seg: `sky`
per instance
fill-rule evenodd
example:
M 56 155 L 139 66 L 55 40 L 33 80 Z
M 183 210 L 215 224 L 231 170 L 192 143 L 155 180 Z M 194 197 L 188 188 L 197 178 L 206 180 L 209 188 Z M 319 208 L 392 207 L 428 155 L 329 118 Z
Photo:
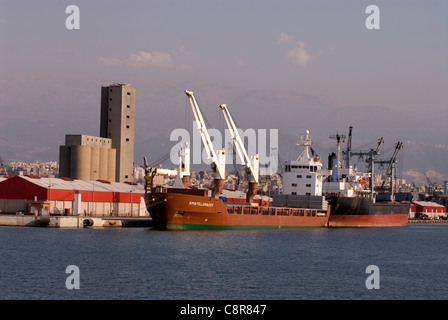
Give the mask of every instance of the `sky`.
M 136 159 L 146 152 L 139 149 L 170 149 L 169 132 L 184 125 L 185 100 L 184 89 L 194 88 L 206 104 L 214 107 L 229 100 L 241 111 L 242 125 L 281 129 L 281 142 L 294 144 L 298 134 L 311 126 L 316 140 L 324 149 L 334 142 L 328 141 L 328 135 L 336 130 L 346 132 L 353 123 L 360 144 L 376 141 L 383 132 L 392 146 L 398 139 L 407 141 L 408 150 L 424 153 L 420 163 L 411 163 L 412 154 L 408 156 L 406 171 L 420 179 L 425 172 L 437 180 L 448 179 L 448 169 L 443 160 L 448 154 L 448 1 L 298 1 L 250 0 L 208 1 L 203 0 L 173 1 L 25 1 L 0 0 L 0 113 L 0 155 L 6 162 L 21 157 L 27 161 L 57 161 L 59 147 L 64 141 L 64 134 L 78 133 L 97 135 L 99 130 L 99 87 L 115 82 L 130 83 L 136 90 L 140 115 L 136 122 Z M 65 9 L 71 4 L 79 8 L 79 29 L 68 29 L 65 24 L 70 15 Z M 373 3 L 379 10 L 379 29 L 367 29 L 366 24 L 372 13 L 366 13 L 366 8 Z M 177 106 L 181 115 L 175 120 Z M 437 158 L 434 163 L 425 163 L 432 158 Z M 167 151 L 161 150 L 154 157 Z

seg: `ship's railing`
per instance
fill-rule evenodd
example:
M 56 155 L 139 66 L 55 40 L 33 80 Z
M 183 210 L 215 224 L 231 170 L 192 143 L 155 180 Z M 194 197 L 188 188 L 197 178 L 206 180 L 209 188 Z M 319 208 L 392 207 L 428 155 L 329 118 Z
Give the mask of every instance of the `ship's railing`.
M 227 211 L 229 214 L 262 215 L 292 216 L 302 216 L 311 217 L 322 216 L 326 216 L 326 211 L 324 210 L 313 209 L 295 208 L 273 207 L 259 207 L 255 206 L 233 205 L 227 205 Z

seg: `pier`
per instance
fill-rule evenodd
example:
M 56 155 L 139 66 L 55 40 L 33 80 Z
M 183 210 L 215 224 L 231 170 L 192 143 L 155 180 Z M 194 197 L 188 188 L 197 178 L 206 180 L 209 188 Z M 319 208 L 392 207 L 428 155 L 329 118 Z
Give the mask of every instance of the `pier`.
M 0 214 L 0 226 L 10 226 L 33 227 L 43 227 L 66 228 L 83 228 L 87 227 L 100 228 L 132 227 L 152 227 L 152 221 L 151 217 L 99 217 L 77 216 L 39 216 L 19 214 Z
M 408 222 L 408 224 L 422 224 L 427 223 L 425 224 L 431 223 L 429 224 L 440 223 L 448 223 L 448 220 L 436 219 L 409 219 Z

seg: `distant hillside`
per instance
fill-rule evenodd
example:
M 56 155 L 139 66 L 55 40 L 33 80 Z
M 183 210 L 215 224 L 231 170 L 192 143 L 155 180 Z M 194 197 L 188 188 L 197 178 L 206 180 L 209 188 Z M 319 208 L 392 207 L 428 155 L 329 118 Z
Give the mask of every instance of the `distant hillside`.
M 311 133 L 315 149 L 325 163 L 329 152 L 336 150 L 336 143 L 328 137 L 336 132 L 348 135 L 348 127 L 353 126 L 353 148 L 374 146 L 378 138 L 385 137 L 385 147 L 390 149 L 399 140 L 405 142 L 401 160 L 403 177 L 416 180 L 424 184 L 424 174 L 432 175 L 436 182 L 448 179 L 448 148 L 445 144 L 448 137 L 448 115 L 445 110 L 437 114 L 425 114 L 424 109 L 420 112 L 400 112 L 388 106 L 344 106 L 326 96 L 312 95 L 299 91 L 290 91 L 274 88 L 246 89 L 199 83 L 174 82 L 170 83 L 152 82 L 142 79 L 106 79 L 49 77 L 44 79 L 16 77 L 0 80 L 0 155 L 4 161 L 17 160 L 32 161 L 39 160 L 43 161 L 58 160 L 59 146 L 64 143 L 65 134 L 99 135 L 100 99 L 101 86 L 110 84 L 115 81 L 128 83 L 136 89 L 136 130 L 135 163 L 142 164 L 145 155 L 153 162 L 168 153 L 175 142 L 170 142 L 169 137 L 173 129 L 186 127 L 191 130 L 192 115 L 186 100 L 185 89 L 193 90 L 204 113 L 212 125 L 223 131 L 225 125 L 218 108 L 219 104 L 226 103 L 241 129 L 279 129 L 279 150 L 282 160 L 297 156 L 298 151 L 295 145 L 299 135 L 308 129 Z

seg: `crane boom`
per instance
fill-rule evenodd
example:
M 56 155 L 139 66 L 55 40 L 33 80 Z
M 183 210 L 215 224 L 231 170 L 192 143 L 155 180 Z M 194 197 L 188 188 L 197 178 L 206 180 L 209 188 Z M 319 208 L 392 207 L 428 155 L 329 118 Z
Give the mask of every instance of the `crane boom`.
M 259 179 L 259 158 L 258 154 L 250 157 L 244 147 L 243 141 L 240 135 L 232 117 L 226 105 L 227 104 L 222 104 L 218 107 L 220 107 L 230 132 L 231 137 L 236 150 L 239 157 L 243 166 L 245 166 L 248 177 L 250 182 L 254 183 L 258 183 Z
M 259 172 L 259 155 L 257 154 L 251 157 L 248 154 L 246 150 L 242 139 L 239 134 L 238 129 L 235 124 L 230 112 L 225 104 L 221 104 L 220 107 L 230 132 L 235 148 L 248 177 L 249 182 L 249 186 L 248 190 L 246 194 L 246 201 L 251 203 L 253 198 L 256 194 L 258 190 Z
M 376 163 L 387 163 L 388 167 L 385 174 L 386 176 L 391 178 L 391 194 L 393 194 L 394 186 L 394 176 L 395 164 L 397 161 L 398 153 L 401 148 L 402 148 L 403 144 L 401 141 L 400 141 L 396 143 L 396 144 L 394 152 L 390 160 L 384 161 L 376 161 Z M 384 180 L 381 186 L 381 190 L 384 187 L 386 180 Z
M 207 156 L 210 161 L 211 159 L 211 166 L 214 173 L 214 183 L 213 196 L 216 197 L 222 192 L 224 184 L 225 174 L 225 148 L 223 148 L 217 152 L 215 152 L 211 139 L 209 134 L 201 111 L 198 104 L 192 91 L 185 90 L 185 92 L 188 97 L 194 117 L 196 122 L 197 130 L 199 131 Z

